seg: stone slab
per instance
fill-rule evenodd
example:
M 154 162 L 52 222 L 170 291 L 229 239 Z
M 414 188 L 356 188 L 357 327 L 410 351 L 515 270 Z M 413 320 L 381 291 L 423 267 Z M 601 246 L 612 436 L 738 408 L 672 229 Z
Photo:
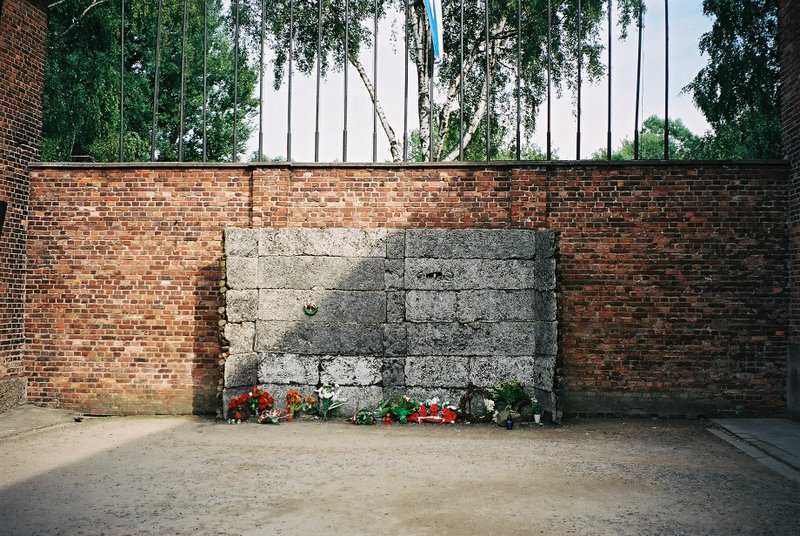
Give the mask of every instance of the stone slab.
M 335 384 L 351 386 L 361 386 L 376 385 L 381 383 L 382 376 L 381 372 L 382 366 L 382 358 L 371 356 L 321 356 L 320 361 L 320 381 L 324 384 Z
M 469 369 L 468 358 L 453 356 L 411 356 L 406 359 L 405 371 L 406 385 L 411 386 L 436 387 L 462 387 L 469 384 Z
M 382 384 L 385 386 L 405 386 L 406 382 L 405 377 L 405 365 L 406 359 L 402 358 L 384 358 L 382 362 Z
M 259 352 L 286 352 L 313 355 L 383 355 L 383 332 L 381 324 L 349 323 L 258 321 L 256 325 L 255 350 Z
M 258 357 L 256 353 L 248 353 L 244 354 L 232 354 L 225 360 L 224 373 L 224 385 L 226 388 L 235 387 L 245 387 L 255 385 L 258 381 Z
M 386 259 L 384 283 L 387 290 L 399 290 L 404 288 L 404 270 L 405 264 L 402 259 Z
M 231 228 L 226 228 L 224 237 L 225 239 L 225 253 L 227 257 L 258 257 L 258 238 L 259 230 L 255 229 Z
M 227 323 L 224 328 L 224 336 L 229 345 L 229 350 L 231 354 L 244 354 L 253 352 L 254 348 L 255 332 L 255 323 L 251 322 L 245 322 L 243 323 Z
M 527 387 L 536 388 L 546 391 L 553 391 L 553 382 L 555 366 L 555 356 L 516 356 L 512 357 L 502 356 L 478 356 L 470 358 L 470 372 L 469 383 L 477 386 L 486 388 L 496 386 L 505 381 L 518 381 Z
M 354 414 L 356 410 L 364 408 L 375 408 L 383 399 L 383 388 L 379 386 L 341 386 L 341 393 L 347 400 L 342 406 L 338 408 L 332 418 L 337 419 L 348 419 Z
M 258 320 L 304 321 L 309 322 L 379 323 L 386 321 L 386 293 L 379 291 L 338 291 L 271 289 L 261 289 L 258 294 Z M 302 309 L 309 299 L 318 307 L 316 314 L 308 316 Z
M 499 322 L 466 324 L 454 323 L 407 323 L 407 355 L 455 355 L 468 356 L 491 355 L 532 355 L 538 353 L 555 354 L 555 322 Z
M 257 282 L 259 289 L 319 289 L 342 290 L 384 290 L 385 259 L 381 258 L 307 257 L 258 257 Z
M 470 322 L 527 321 L 542 320 L 555 321 L 557 312 L 554 292 L 530 290 L 488 290 L 466 291 L 433 291 L 413 290 L 406 293 L 406 320 L 413 322 Z
M 301 384 L 316 385 L 320 381 L 319 366 L 320 360 L 318 356 L 303 355 L 288 353 L 259 353 L 258 358 L 258 377 L 259 383 L 289 384 Z
M 258 285 L 258 269 L 259 263 L 257 258 L 241 257 L 226 257 L 226 284 L 231 289 L 255 289 Z
M 550 290 L 555 288 L 555 259 L 533 260 L 442 259 L 420 259 L 406 258 L 405 263 L 405 288 L 409 290 L 448 290 L 493 289 L 502 290 L 525 289 Z
M 388 323 L 397 323 L 405 320 L 405 292 L 401 292 L 387 292 L 386 314 Z
M 407 333 L 405 324 L 387 324 L 383 326 L 383 354 L 386 356 L 405 356 L 407 351 Z
M 386 257 L 390 259 L 401 259 L 405 257 L 405 240 L 406 230 L 392 229 L 388 230 L 387 241 L 387 246 Z
M 225 296 L 226 302 L 226 314 L 228 322 L 235 322 L 254 321 L 257 319 L 258 307 L 258 290 L 252 289 L 242 290 L 232 289 L 227 291 Z
M 260 230 L 258 245 L 258 256 L 321 256 L 344 257 L 385 257 L 387 250 L 387 229 L 366 229 L 332 228 L 316 229 L 302 228 L 274 229 L 268 228 Z
M 532 259 L 536 254 L 536 231 L 526 230 L 511 230 L 499 229 L 495 230 L 475 229 L 415 229 L 406 231 L 406 257 L 413 258 L 462 259 Z

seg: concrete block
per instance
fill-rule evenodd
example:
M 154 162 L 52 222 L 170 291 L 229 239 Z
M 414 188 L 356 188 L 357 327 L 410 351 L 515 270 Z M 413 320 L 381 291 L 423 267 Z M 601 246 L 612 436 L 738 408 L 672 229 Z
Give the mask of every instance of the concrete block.
M 227 286 L 231 289 L 253 289 L 257 288 L 258 278 L 257 280 L 259 262 L 257 258 L 243 257 L 226 257 L 226 280 Z
M 405 371 L 406 385 L 411 386 L 438 387 L 465 387 L 469 382 L 468 358 L 464 357 L 444 356 L 411 356 L 406 359 Z
M 259 353 L 258 379 L 260 383 L 289 384 L 301 384 L 316 385 L 319 381 L 319 356 L 302 355 L 289 353 Z
M 407 341 L 406 324 L 385 324 L 383 327 L 383 354 L 388 357 L 393 356 L 405 356 L 407 349 Z
M 541 320 L 554 321 L 556 317 L 556 304 L 554 292 L 530 290 L 478 290 L 476 291 L 462 291 L 457 294 L 458 301 L 456 319 L 461 322 L 469 322 L 526 321 Z
M 467 290 L 488 289 L 507 290 L 532 288 L 542 290 L 555 288 L 555 266 L 553 258 L 541 261 L 519 260 L 443 259 L 419 259 L 407 258 L 405 262 L 405 288 L 409 290 Z
M 365 408 L 369 409 L 374 408 L 383 400 L 383 389 L 379 386 L 344 386 L 339 388 L 341 389 L 341 393 L 347 400 L 341 407 L 337 409 L 332 418 L 337 419 L 348 419 L 359 409 Z
M 407 355 L 450 355 L 471 356 L 494 355 L 532 355 L 536 352 L 537 322 L 499 322 L 497 323 L 476 323 L 470 324 L 448 323 L 407 323 Z
M 284 352 L 320 355 L 326 354 L 335 355 L 381 355 L 383 351 L 383 340 L 381 324 L 304 322 L 258 321 L 256 325 L 255 349 L 259 352 Z
M 260 230 L 258 248 L 259 256 L 320 256 L 343 257 L 385 257 L 387 249 L 387 229 L 358 229 L 336 228 L 313 229 L 303 228 L 273 229 L 268 228 Z
M 381 382 L 381 375 L 382 361 L 379 357 L 367 356 L 321 356 L 320 379 L 322 384 L 356 385 L 361 386 L 376 385 Z
M 385 261 L 385 273 L 384 282 L 386 290 L 400 290 L 404 288 L 404 261 L 401 259 L 389 259 Z
M 405 375 L 405 359 L 401 358 L 384 358 L 382 364 L 382 368 L 381 372 L 382 376 L 382 382 L 384 386 L 406 386 Z
M 555 356 L 557 353 L 558 340 L 557 329 L 557 322 L 534 322 L 535 336 L 535 353 L 543 355 L 548 355 Z
M 258 230 L 246 228 L 225 228 L 225 255 L 228 257 L 258 257 Z
M 255 385 L 258 381 L 258 357 L 256 353 L 248 353 L 244 354 L 232 354 L 225 360 L 224 371 L 224 385 L 226 388 L 233 387 L 250 386 Z
M 397 323 L 405 321 L 405 301 L 406 299 L 405 292 L 387 292 L 386 310 L 387 322 L 392 323 Z
M 405 257 L 405 230 L 393 229 L 388 230 L 387 241 L 387 246 L 386 257 L 390 259 L 401 259 Z
M 463 259 L 532 259 L 536 253 L 536 232 L 531 230 L 479 229 L 414 229 L 406 231 L 406 256 L 414 258 Z
M 253 322 L 256 320 L 258 311 L 258 291 L 254 289 L 250 290 L 238 290 L 232 289 L 227 291 L 225 296 L 226 304 L 226 314 L 228 322 L 242 322 L 246 321 Z
M 314 322 L 351 322 L 380 323 L 386 320 L 386 296 L 384 292 L 374 291 L 334 291 L 312 290 L 260 289 L 258 296 L 258 320 L 270 320 Z M 306 315 L 303 308 L 309 299 L 318 306 L 316 314 L 312 316 Z
M 483 357 L 470 357 L 470 383 L 485 388 L 496 386 L 505 381 L 517 381 L 531 388 L 535 387 L 547 391 L 553 391 L 553 380 L 555 365 L 555 356 L 519 356 L 513 357 L 499 356 Z
M 450 291 L 427 291 L 415 290 L 406 292 L 406 300 L 405 305 L 406 315 L 406 319 L 411 322 L 454 322 L 457 318 L 456 312 L 457 308 L 457 296 L 456 292 Z
M 536 257 L 539 259 L 552 258 L 555 254 L 555 231 L 551 230 L 544 230 L 536 233 Z
M 259 257 L 258 262 L 258 288 L 265 289 L 320 289 L 343 290 L 384 290 L 385 259 L 367 258 L 319 257 Z
M 244 354 L 253 352 L 254 348 L 255 330 L 255 323 L 251 322 L 246 322 L 242 323 L 227 323 L 224 328 L 224 336 L 229 345 L 231 354 Z

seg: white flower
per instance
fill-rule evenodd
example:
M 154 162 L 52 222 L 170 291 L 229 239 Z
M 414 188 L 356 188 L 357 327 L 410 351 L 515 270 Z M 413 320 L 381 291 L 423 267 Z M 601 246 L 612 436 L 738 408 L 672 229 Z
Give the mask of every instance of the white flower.
M 484 399 L 484 405 L 487 413 L 494 412 L 495 410 L 495 403 L 493 400 L 489 399 Z
M 437 396 L 433 398 L 426 401 L 426 404 L 430 406 L 431 405 L 436 405 L 438 406 L 440 402 L 440 400 Z

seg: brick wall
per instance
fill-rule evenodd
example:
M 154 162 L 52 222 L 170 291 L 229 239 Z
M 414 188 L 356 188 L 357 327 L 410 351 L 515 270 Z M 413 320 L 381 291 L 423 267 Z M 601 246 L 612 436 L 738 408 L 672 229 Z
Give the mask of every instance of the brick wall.
M 42 90 L 43 85 L 46 14 L 40 3 L 26 0 L 3 0 L 0 16 L 0 199 L 8 204 L 5 222 L 0 239 L 0 411 L 23 400 L 25 394 L 23 306 L 25 299 L 25 243 L 29 196 L 28 163 L 39 158 Z
M 561 163 L 526 167 L 471 165 L 370 166 L 344 165 L 193 166 L 185 165 L 45 165 L 34 169 L 29 239 L 29 286 L 26 326 L 29 342 L 29 396 L 32 401 L 102 413 L 201 412 L 215 410 L 219 373 L 218 308 L 222 306 L 220 287 L 223 227 L 552 228 L 557 235 L 559 303 L 558 387 L 565 413 L 772 414 L 783 411 L 788 319 L 785 210 L 788 167 L 782 163 L 693 163 L 628 164 Z
M 780 3 L 780 36 L 782 71 L 782 115 L 784 152 L 790 163 L 792 169 L 789 191 L 789 218 L 791 269 L 790 279 L 791 291 L 790 340 L 787 364 L 787 407 L 790 414 L 800 420 L 800 286 L 798 286 L 798 259 L 800 259 L 800 42 L 800 3 L 785 0 Z

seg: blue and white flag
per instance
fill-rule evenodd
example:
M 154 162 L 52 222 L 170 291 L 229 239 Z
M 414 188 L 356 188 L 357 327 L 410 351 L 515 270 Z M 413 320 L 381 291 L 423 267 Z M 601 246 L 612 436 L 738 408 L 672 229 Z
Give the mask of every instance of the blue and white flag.
M 431 31 L 434 57 L 434 63 L 437 64 L 441 62 L 443 55 L 443 32 L 442 9 L 441 0 L 424 0 L 425 8 Z

